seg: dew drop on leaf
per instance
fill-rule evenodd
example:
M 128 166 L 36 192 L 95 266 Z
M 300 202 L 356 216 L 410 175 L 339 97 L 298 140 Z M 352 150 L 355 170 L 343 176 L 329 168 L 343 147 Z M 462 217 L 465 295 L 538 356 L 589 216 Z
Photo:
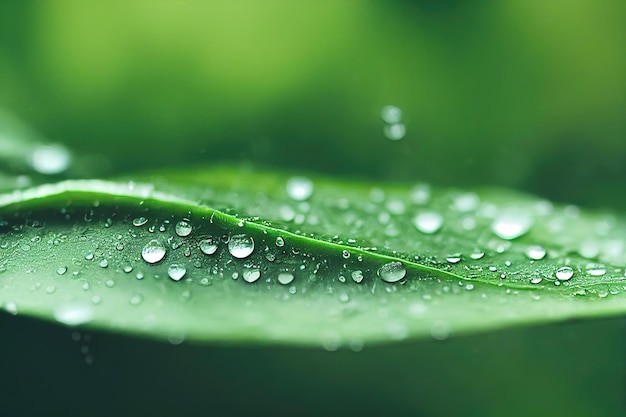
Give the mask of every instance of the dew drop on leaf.
M 526 251 L 526 254 L 530 259 L 535 260 L 543 260 L 546 255 L 546 251 L 543 247 L 535 245 L 533 246 L 529 246 Z
M 561 281 L 566 281 L 572 278 L 572 277 L 574 273 L 573 269 L 569 266 L 564 266 L 559 268 L 558 268 L 555 274 L 556 278 Z
M 245 258 L 251 255 L 254 250 L 254 242 L 253 238 L 244 234 L 236 235 L 231 237 L 228 243 L 228 248 L 229 252 L 232 256 L 236 258 L 241 259 Z
M 177 281 L 181 280 L 185 275 L 186 273 L 186 269 L 184 266 L 177 264 L 173 264 L 169 266 L 168 271 L 168 275 L 172 280 Z
M 148 221 L 149 220 L 145 217 L 141 216 L 134 219 L 133 218 L 132 224 L 137 227 L 139 227 L 145 225 Z
M 393 261 L 395 262 L 390 262 L 384 265 L 378 270 L 378 274 L 382 280 L 390 283 L 394 283 L 399 281 L 406 276 L 406 269 L 401 262 Z
M 156 239 L 152 239 L 146 244 L 142 250 L 142 258 L 147 262 L 151 264 L 157 263 L 163 259 L 166 253 L 165 247 Z
M 423 212 L 414 217 L 414 224 L 417 230 L 425 234 L 433 234 L 440 230 L 443 225 L 443 218 L 440 213 L 434 212 Z
M 182 237 L 186 237 L 190 235 L 192 231 L 192 227 L 188 221 L 184 220 L 182 220 L 177 223 L 175 227 L 175 231 L 178 236 Z
M 202 252 L 207 255 L 211 255 L 215 253 L 217 251 L 218 247 L 218 243 L 214 238 L 210 237 L 204 239 L 199 242 L 199 247 Z
M 260 270 L 256 268 L 252 268 L 254 269 L 246 269 L 243 273 L 243 278 L 246 282 L 251 283 L 255 282 L 256 281 L 260 278 L 261 274 Z
M 533 218 L 527 213 L 520 210 L 510 210 L 502 213 L 496 218 L 492 224 L 492 230 L 499 238 L 506 240 L 511 240 L 519 237 L 527 233 L 533 225 Z
M 601 264 L 590 263 L 586 265 L 586 273 L 591 276 L 601 276 L 605 275 L 606 271 L 606 267 L 605 266 Z
M 364 278 L 363 273 L 361 270 L 356 270 L 351 273 L 351 276 L 354 282 L 359 283 L 361 283 L 362 282 Z
M 291 283 L 294 279 L 294 275 L 292 274 L 287 272 L 283 272 L 278 275 L 278 282 L 283 285 L 287 285 Z

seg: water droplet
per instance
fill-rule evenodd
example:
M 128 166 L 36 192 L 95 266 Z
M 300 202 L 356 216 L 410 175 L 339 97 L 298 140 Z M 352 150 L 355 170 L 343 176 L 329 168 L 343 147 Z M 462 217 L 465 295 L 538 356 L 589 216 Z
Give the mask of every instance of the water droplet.
M 344 259 L 348 259 L 350 256 L 350 252 L 347 250 L 343 250 L 342 252 L 342 256 Z
M 526 254 L 530 259 L 535 260 L 543 260 L 546 255 L 546 251 L 543 247 L 535 245 L 533 246 L 529 246 L 526 251 Z
M 228 249 L 231 255 L 236 258 L 241 259 L 245 258 L 251 255 L 254 250 L 254 242 L 252 237 L 242 234 L 240 235 L 235 235 L 231 237 L 228 243 Z
M 177 223 L 175 227 L 175 232 L 178 236 L 183 237 L 185 237 L 190 235 L 192 231 L 192 227 L 188 221 L 184 220 L 182 220 Z
M 134 295 L 130 298 L 129 303 L 131 305 L 136 306 L 141 304 L 143 300 L 143 297 L 139 294 L 135 294 L 137 295 Z
M 430 187 L 426 184 L 417 184 L 410 190 L 410 197 L 414 204 L 422 205 L 428 203 L 430 196 Z
M 111 288 L 115 286 L 115 281 L 114 281 L 110 279 L 106 281 L 105 284 L 108 288 Z
M 184 277 L 186 273 L 186 269 L 183 265 L 173 264 L 169 266 L 168 271 L 168 275 L 171 279 L 175 281 L 179 281 Z
M 439 320 L 434 320 L 431 325 L 431 336 L 436 340 L 442 341 L 448 339 L 451 334 L 451 327 L 447 321 Z
M 605 275 L 606 271 L 606 267 L 604 265 L 600 264 L 598 264 L 590 263 L 586 265 L 586 273 L 591 276 L 601 276 Z
M 151 264 L 157 263 L 163 259 L 166 253 L 165 247 L 157 240 L 153 239 L 146 244 L 142 250 L 142 258 L 147 262 Z
M 140 280 L 144 278 L 144 276 L 143 272 L 140 271 L 136 273 L 136 279 Z
M 395 262 L 390 262 L 384 265 L 378 270 L 378 274 L 381 279 L 385 281 L 390 283 L 394 283 L 399 281 L 405 277 L 406 273 L 406 269 L 401 262 L 393 261 Z
M 57 274 L 60 275 L 64 275 L 67 271 L 67 267 L 63 266 L 65 267 L 59 267 L 57 270 Z
M 363 273 L 361 270 L 356 270 L 351 273 L 351 274 L 353 281 L 357 283 L 361 283 L 362 282 L 364 278 Z
M 99 263 L 98 265 L 102 268 L 107 268 L 109 264 L 108 260 L 105 258 L 103 258 Z
M 246 282 L 251 283 L 255 282 L 256 281 L 260 278 L 261 274 L 260 270 L 256 268 L 252 269 L 248 269 L 243 272 L 243 278 Z
M 284 285 L 287 285 L 291 283 L 294 279 L 294 275 L 290 273 L 284 272 L 285 273 L 280 273 L 278 276 L 278 282 Z
M 309 199 L 313 193 L 314 187 L 313 182 L 307 178 L 303 177 L 291 177 L 287 182 L 286 186 L 287 194 L 294 200 L 299 201 L 303 201 Z
M 470 258 L 474 260 L 478 260 L 483 258 L 485 255 L 485 253 L 479 250 L 475 250 L 474 252 L 470 254 Z
M 389 139 L 394 141 L 402 139 L 406 134 L 406 128 L 404 124 L 400 123 L 395 123 L 384 126 L 383 131 L 384 135 Z
M 218 247 L 218 243 L 214 238 L 210 237 L 209 237 L 205 239 L 204 239 L 199 242 L 199 247 L 202 252 L 207 255 L 211 255 L 215 253 L 217 251 Z
M 446 257 L 446 261 L 453 264 L 459 263 L 461 260 L 461 255 L 459 254 L 456 254 Z
M 133 268 L 132 266 L 128 265 L 127 265 L 123 267 L 123 271 L 126 273 L 128 273 L 132 272 Z
M 400 108 L 396 106 L 392 105 L 385 105 L 381 110 L 381 117 L 384 122 L 389 124 L 398 123 L 402 120 L 402 112 Z
M 423 212 L 414 217 L 414 224 L 417 229 L 421 232 L 425 234 L 431 234 L 435 233 L 440 230 L 443 225 L 443 218 L 440 213 L 434 212 Z
M 510 211 L 505 211 L 498 216 L 492 224 L 492 230 L 500 239 L 511 240 L 520 237 L 529 231 L 533 223 L 533 218 L 526 212 L 519 210 L 508 210 Z
M 541 277 L 535 277 L 530 280 L 531 284 L 538 284 L 542 282 L 543 278 Z
M 89 322 L 92 318 L 93 314 L 91 307 L 83 305 L 77 305 L 67 304 L 69 305 L 64 305 L 57 308 L 53 312 L 55 319 L 59 322 L 69 326 L 74 326 L 82 324 Z
M 477 194 L 470 192 L 466 192 L 468 193 L 463 193 L 456 196 L 453 201 L 453 207 L 456 211 L 463 212 L 467 212 L 474 211 L 478 206 L 480 202 L 479 196 Z
M 572 268 L 568 266 L 564 266 L 557 269 L 555 275 L 557 279 L 562 281 L 566 281 L 572 278 L 574 272 Z
M 30 164 L 34 170 L 41 174 L 48 175 L 54 175 L 64 172 L 69 166 L 71 161 L 71 157 L 68 151 L 63 147 L 59 145 L 43 145 L 35 148 L 30 157 Z
M 56 286 L 48 286 L 46 289 L 46 293 L 48 294 L 52 294 L 56 292 Z
M 124 250 L 125 246 L 123 242 L 117 242 L 115 246 L 116 250 L 120 251 Z
M 132 224 L 137 227 L 139 227 L 145 225 L 148 221 L 149 220 L 145 217 L 141 216 L 134 219 L 133 218 Z
M 283 247 L 285 243 L 283 238 L 279 236 L 278 238 L 277 236 L 275 243 L 277 247 Z
M 92 260 L 94 259 L 94 255 L 93 253 L 89 253 L 85 255 L 85 259 L 88 260 Z
M 349 295 L 346 293 L 340 293 L 338 296 L 338 300 L 343 303 L 345 303 L 349 302 Z

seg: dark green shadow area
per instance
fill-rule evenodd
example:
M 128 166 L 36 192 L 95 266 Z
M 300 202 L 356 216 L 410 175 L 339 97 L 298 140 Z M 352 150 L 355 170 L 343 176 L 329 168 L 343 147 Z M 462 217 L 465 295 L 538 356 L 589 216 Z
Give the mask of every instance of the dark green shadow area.
M 25 318 L 0 315 L 0 329 L 7 337 L 0 347 L 0 366 L 2 370 L 0 415 L 29 415 L 100 416 L 131 415 L 171 416 L 176 415 L 273 415 L 330 416 L 334 415 L 455 416 L 526 416 L 530 415 L 609 416 L 624 415 L 625 334 L 623 321 L 618 319 L 510 330 L 497 333 L 430 342 L 351 351 L 327 352 L 319 349 L 237 348 L 166 344 L 107 334 L 80 334 L 81 341 L 75 341 L 77 334 L 65 328 Z M 94 359 L 90 365 L 85 363 L 86 356 Z

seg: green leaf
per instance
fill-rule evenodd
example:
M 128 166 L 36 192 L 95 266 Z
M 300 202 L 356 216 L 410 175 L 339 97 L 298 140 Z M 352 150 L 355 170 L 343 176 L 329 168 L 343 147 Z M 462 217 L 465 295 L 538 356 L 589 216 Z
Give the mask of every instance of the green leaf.
M 413 338 L 437 338 L 510 326 L 624 314 L 626 225 L 623 219 L 607 213 L 586 213 L 573 206 L 560 207 L 539 199 L 509 191 L 492 189 L 465 191 L 433 188 L 423 184 L 365 184 L 257 171 L 249 168 L 222 167 L 204 171 L 173 172 L 114 181 L 74 180 L 22 190 L 0 196 L 0 304 L 9 313 L 35 316 L 72 326 L 76 325 L 179 341 L 321 344 L 329 349 Z

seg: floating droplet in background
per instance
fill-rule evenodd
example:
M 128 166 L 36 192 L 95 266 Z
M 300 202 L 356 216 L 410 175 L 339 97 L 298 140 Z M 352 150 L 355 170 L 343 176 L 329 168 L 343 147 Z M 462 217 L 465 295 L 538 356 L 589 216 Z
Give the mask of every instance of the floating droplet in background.
M 312 181 L 305 177 L 291 177 L 287 182 L 286 187 L 287 195 L 294 200 L 299 201 L 303 201 L 309 199 L 312 195 L 314 190 L 314 186 Z
M 440 230 L 443 225 L 443 218 L 440 213 L 434 212 L 423 212 L 414 217 L 414 224 L 417 229 L 421 232 L 425 234 L 431 234 L 435 233 Z

